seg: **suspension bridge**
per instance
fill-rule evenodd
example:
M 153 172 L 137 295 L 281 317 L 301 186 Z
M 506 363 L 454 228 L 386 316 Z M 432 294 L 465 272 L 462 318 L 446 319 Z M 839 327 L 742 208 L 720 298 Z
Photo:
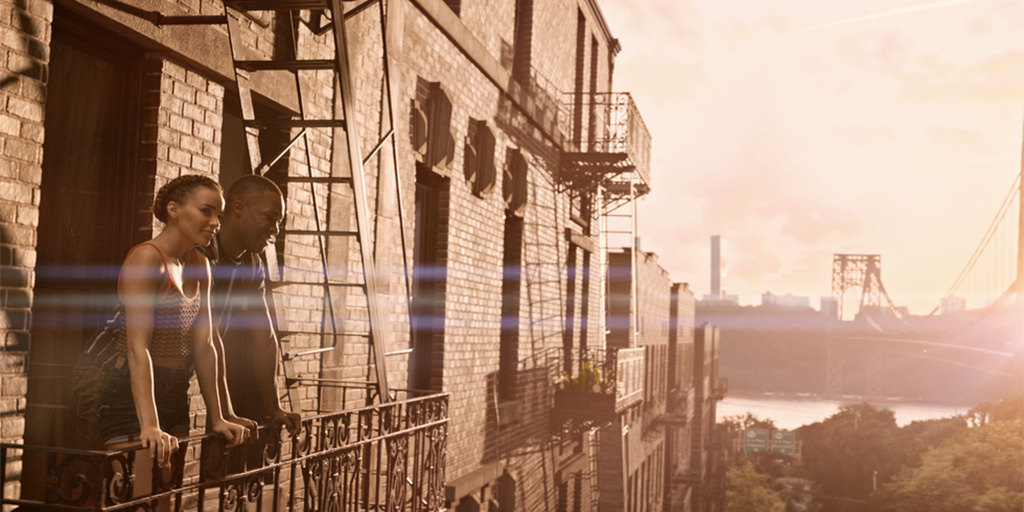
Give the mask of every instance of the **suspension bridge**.
M 949 288 L 928 315 L 915 318 L 893 304 L 881 280 L 881 255 L 839 254 L 834 255 L 832 288 L 837 318 L 843 319 L 844 300 L 853 292 L 860 292 L 859 309 L 851 322 L 838 322 L 835 328 L 828 331 L 828 350 L 826 374 L 826 395 L 839 396 L 850 386 L 844 386 L 844 370 L 854 362 L 863 368 L 864 397 L 884 396 L 883 362 L 888 358 L 913 358 L 934 361 L 984 372 L 1005 379 L 1009 392 L 1020 394 L 1024 389 L 1024 245 L 1024 146 L 1022 145 L 1021 173 L 1015 177 L 981 240 Z

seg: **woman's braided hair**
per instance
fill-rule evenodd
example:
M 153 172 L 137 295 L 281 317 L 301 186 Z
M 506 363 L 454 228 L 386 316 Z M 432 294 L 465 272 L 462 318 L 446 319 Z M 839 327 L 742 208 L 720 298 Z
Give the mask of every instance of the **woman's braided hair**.
M 214 180 L 206 176 L 200 175 L 183 175 L 172 180 L 160 188 L 156 195 L 153 206 L 153 214 L 159 221 L 167 223 L 167 207 L 170 202 L 175 202 L 179 204 L 183 204 L 188 196 L 193 192 L 200 188 L 206 188 L 223 193 L 220 185 Z

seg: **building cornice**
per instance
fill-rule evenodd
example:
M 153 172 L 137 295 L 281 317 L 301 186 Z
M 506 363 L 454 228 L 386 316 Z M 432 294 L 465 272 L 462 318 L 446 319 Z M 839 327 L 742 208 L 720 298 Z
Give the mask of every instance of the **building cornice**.
M 613 56 L 618 54 L 621 50 L 621 46 L 618 39 L 614 38 L 608 26 L 602 11 L 597 3 L 597 0 L 585 0 L 586 3 L 590 10 L 599 29 L 609 43 L 609 49 Z

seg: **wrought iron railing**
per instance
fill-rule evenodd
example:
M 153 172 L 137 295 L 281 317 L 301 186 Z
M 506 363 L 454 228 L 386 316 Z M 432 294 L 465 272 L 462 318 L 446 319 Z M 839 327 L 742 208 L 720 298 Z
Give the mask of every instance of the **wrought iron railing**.
M 176 451 L 169 475 L 155 474 L 150 492 L 140 494 L 135 472 L 138 447 L 115 451 L 91 451 L 0 443 L 0 482 L 7 481 L 8 462 L 30 458 L 45 461 L 45 477 L 39 482 L 22 482 L 22 498 L 0 497 L 0 509 L 7 510 L 18 505 L 56 510 L 154 510 L 158 502 L 169 503 L 173 510 L 307 510 L 347 512 L 366 511 L 403 512 L 435 512 L 443 509 L 448 419 L 448 394 L 431 394 L 358 409 L 306 418 L 297 437 L 283 438 L 280 427 L 261 427 L 257 440 L 228 450 L 219 434 L 186 439 L 189 448 Z M 195 470 L 196 460 L 185 460 L 192 446 L 198 446 L 198 475 Z
M 578 152 L 614 154 L 624 157 L 623 162 L 634 167 L 644 184 L 650 186 L 651 148 L 651 135 L 643 120 L 635 103 L 629 93 L 605 92 L 607 93 L 582 93 L 568 94 L 559 122 L 570 143 Z
M 611 398 L 610 402 L 617 413 L 641 401 L 643 394 L 644 348 L 625 349 L 611 348 L 606 350 L 584 350 L 576 360 L 571 359 L 569 354 L 561 353 L 562 360 L 558 367 L 563 369 L 562 373 L 555 379 L 555 390 L 578 394 L 607 395 Z

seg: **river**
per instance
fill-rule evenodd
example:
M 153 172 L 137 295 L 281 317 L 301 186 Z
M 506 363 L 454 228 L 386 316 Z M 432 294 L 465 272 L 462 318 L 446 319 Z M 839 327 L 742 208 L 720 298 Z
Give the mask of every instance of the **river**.
M 726 416 L 741 415 L 749 412 L 762 419 L 772 419 L 778 428 L 788 430 L 823 420 L 837 412 L 840 405 L 861 403 L 865 400 L 854 399 L 830 400 L 815 396 L 808 396 L 728 395 L 717 405 L 717 418 L 720 420 Z M 973 405 L 952 405 L 891 401 L 880 401 L 871 403 L 877 407 L 883 407 L 894 411 L 896 422 L 900 427 L 915 421 L 942 418 L 966 413 Z

